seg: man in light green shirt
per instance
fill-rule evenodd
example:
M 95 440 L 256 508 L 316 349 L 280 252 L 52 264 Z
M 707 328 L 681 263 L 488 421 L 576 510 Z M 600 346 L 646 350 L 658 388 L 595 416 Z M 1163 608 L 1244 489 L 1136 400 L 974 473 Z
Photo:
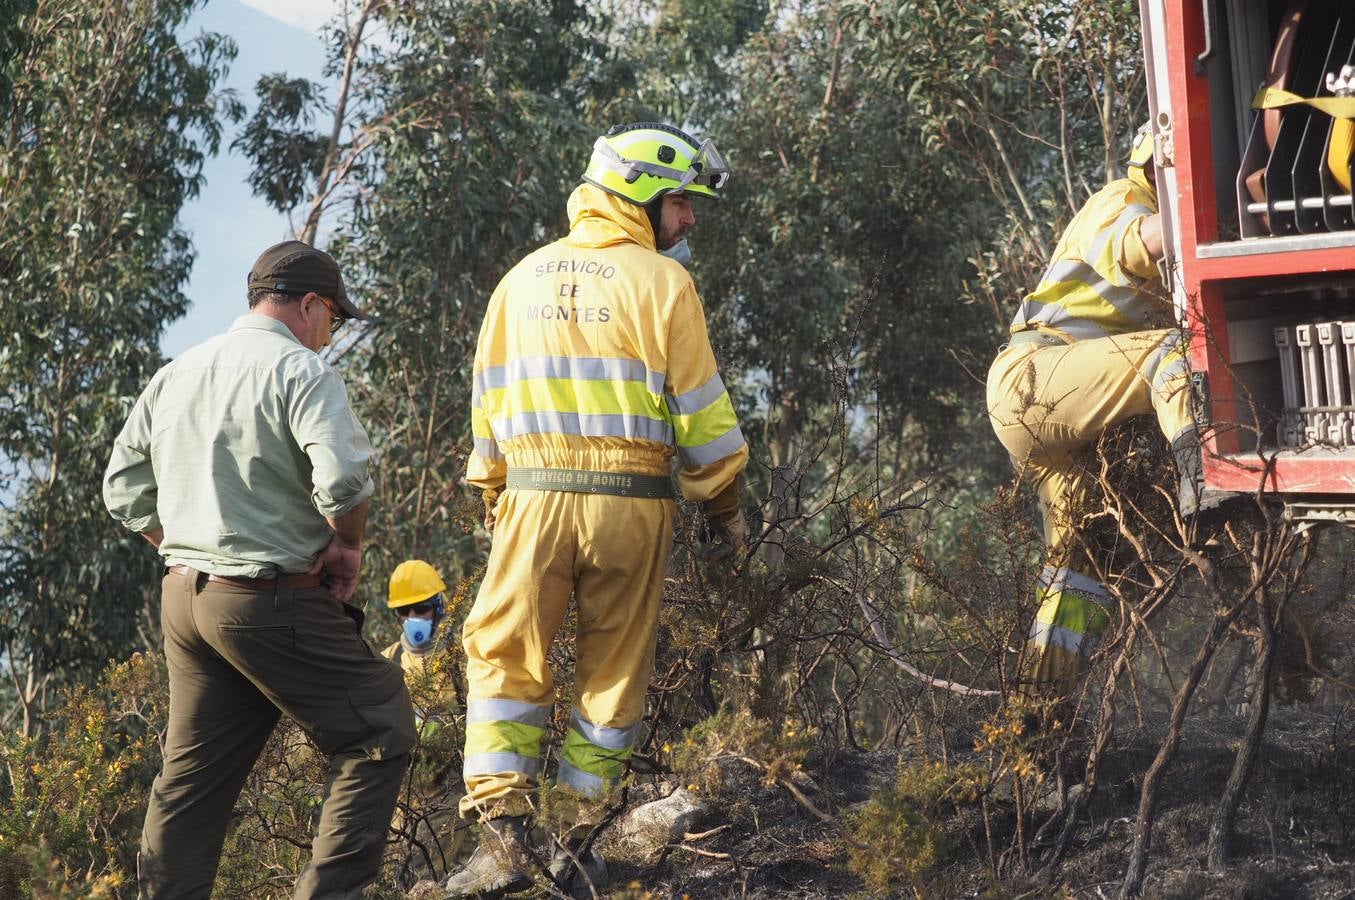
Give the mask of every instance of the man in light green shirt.
M 134 532 L 165 530 L 159 549 L 168 565 L 186 565 L 211 574 L 254 577 L 307 572 L 329 543 L 342 540 L 325 519 L 339 519 L 365 503 L 374 488 L 367 469 L 372 450 L 366 434 L 350 410 L 345 387 L 337 371 L 296 339 L 284 322 L 263 313 L 240 316 L 228 332 L 191 349 L 156 373 L 134 408 L 114 446 L 104 496 L 111 513 Z
M 228 332 L 190 349 L 155 374 L 117 437 L 105 476 L 104 500 L 113 517 L 157 546 L 166 563 L 161 612 L 171 696 L 162 770 L 151 790 L 139 857 L 139 887 L 144 898 L 209 898 L 232 805 L 280 714 L 291 717 L 330 758 L 330 771 L 310 863 L 296 884 L 296 898 L 356 896 L 377 876 L 387 831 L 414 737 L 413 714 L 400 668 L 374 653 L 360 635 L 362 612 L 347 604 L 357 584 L 367 506 L 373 487 L 367 466 L 373 449 L 349 405 L 341 376 L 318 355 L 342 321 L 363 316 L 349 300 L 334 259 L 298 241 L 288 241 L 266 250 L 248 275 L 250 314 L 239 317 Z

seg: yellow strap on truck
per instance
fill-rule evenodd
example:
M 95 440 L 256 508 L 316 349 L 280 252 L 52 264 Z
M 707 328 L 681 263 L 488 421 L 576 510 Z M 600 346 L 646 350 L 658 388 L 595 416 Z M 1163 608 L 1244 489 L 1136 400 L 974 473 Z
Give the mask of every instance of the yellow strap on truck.
M 1344 97 L 1334 96 L 1307 98 L 1279 88 L 1263 87 L 1255 96 L 1252 102 L 1253 109 L 1270 109 L 1296 105 L 1306 105 L 1339 119 L 1355 119 L 1355 96 Z

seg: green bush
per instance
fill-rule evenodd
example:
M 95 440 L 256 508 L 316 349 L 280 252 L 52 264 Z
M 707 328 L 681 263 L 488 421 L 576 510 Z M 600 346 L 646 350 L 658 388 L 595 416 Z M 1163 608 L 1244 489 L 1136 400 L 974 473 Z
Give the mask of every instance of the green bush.
M 0 872 L 0 896 L 20 898 L 54 896 L 117 896 L 134 881 L 137 837 L 144 814 L 145 797 L 161 762 L 157 736 L 165 721 L 168 702 L 167 679 L 162 657 L 137 654 L 128 661 L 111 665 L 94 685 L 73 687 L 46 720 L 46 728 L 34 739 L 12 734 L 0 736 Z
M 926 895 L 925 877 L 948 860 L 956 818 L 954 814 L 957 806 L 975 799 L 981 773 L 969 766 L 947 766 L 938 762 L 907 763 L 901 759 L 896 779 L 874 795 L 861 810 L 850 815 L 847 823 L 852 839 L 849 851 L 849 869 L 862 878 L 868 891 L 879 895 L 891 894 L 901 884 L 909 885 L 918 896 Z

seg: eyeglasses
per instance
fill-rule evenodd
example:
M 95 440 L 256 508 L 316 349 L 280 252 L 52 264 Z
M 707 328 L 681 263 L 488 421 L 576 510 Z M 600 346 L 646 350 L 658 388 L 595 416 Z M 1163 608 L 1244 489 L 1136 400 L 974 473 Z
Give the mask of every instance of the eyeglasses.
M 435 604 L 431 600 L 396 608 L 395 612 L 400 618 L 405 618 L 411 615 L 416 615 L 422 618 L 429 617 L 435 612 L 436 608 Z
M 339 310 L 325 298 L 317 294 L 317 296 L 331 314 L 331 320 L 329 326 L 329 333 L 333 335 L 348 321 L 348 317 Z

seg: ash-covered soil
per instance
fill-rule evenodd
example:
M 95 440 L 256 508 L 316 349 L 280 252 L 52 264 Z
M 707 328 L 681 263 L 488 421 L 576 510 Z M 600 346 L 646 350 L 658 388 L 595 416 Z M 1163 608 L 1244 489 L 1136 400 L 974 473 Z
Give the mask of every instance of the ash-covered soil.
M 1272 711 L 1260 757 L 1237 819 L 1234 865 L 1224 874 L 1210 874 L 1205 866 L 1206 834 L 1246 724 L 1240 716 L 1202 717 L 1189 721 L 1173 764 L 1160 790 L 1144 897 L 1157 898 L 1332 900 L 1355 895 L 1355 711 L 1310 712 L 1279 709 Z M 831 898 L 865 895 L 862 881 L 847 869 L 847 843 L 837 822 L 895 776 L 897 754 L 848 752 L 812 760 L 801 788 L 804 798 L 831 821 L 826 821 L 782 787 L 765 785 L 753 768 L 733 766 L 699 831 L 710 834 L 679 849 L 622 855 L 620 847 L 604 845 L 613 861 L 614 893 L 626 895 L 636 882 L 653 896 Z M 923 879 L 925 897 L 1111 897 L 1117 895 L 1133 840 L 1141 782 L 1163 736 L 1157 725 L 1146 731 L 1123 722 L 1101 771 L 1100 783 L 1069 851 L 1049 881 L 1035 877 L 1048 851 L 1032 847 L 1024 873 L 1013 845 L 1017 826 L 1013 803 L 998 790 L 991 796 L 986 827 L 975 803 L 956 814 L 947 859 Z M 1024 832 L 1033 836 L 1051 813 L 1033 813 Z M 901 883 L 892 896 L 916 896 L 911 888 Z

